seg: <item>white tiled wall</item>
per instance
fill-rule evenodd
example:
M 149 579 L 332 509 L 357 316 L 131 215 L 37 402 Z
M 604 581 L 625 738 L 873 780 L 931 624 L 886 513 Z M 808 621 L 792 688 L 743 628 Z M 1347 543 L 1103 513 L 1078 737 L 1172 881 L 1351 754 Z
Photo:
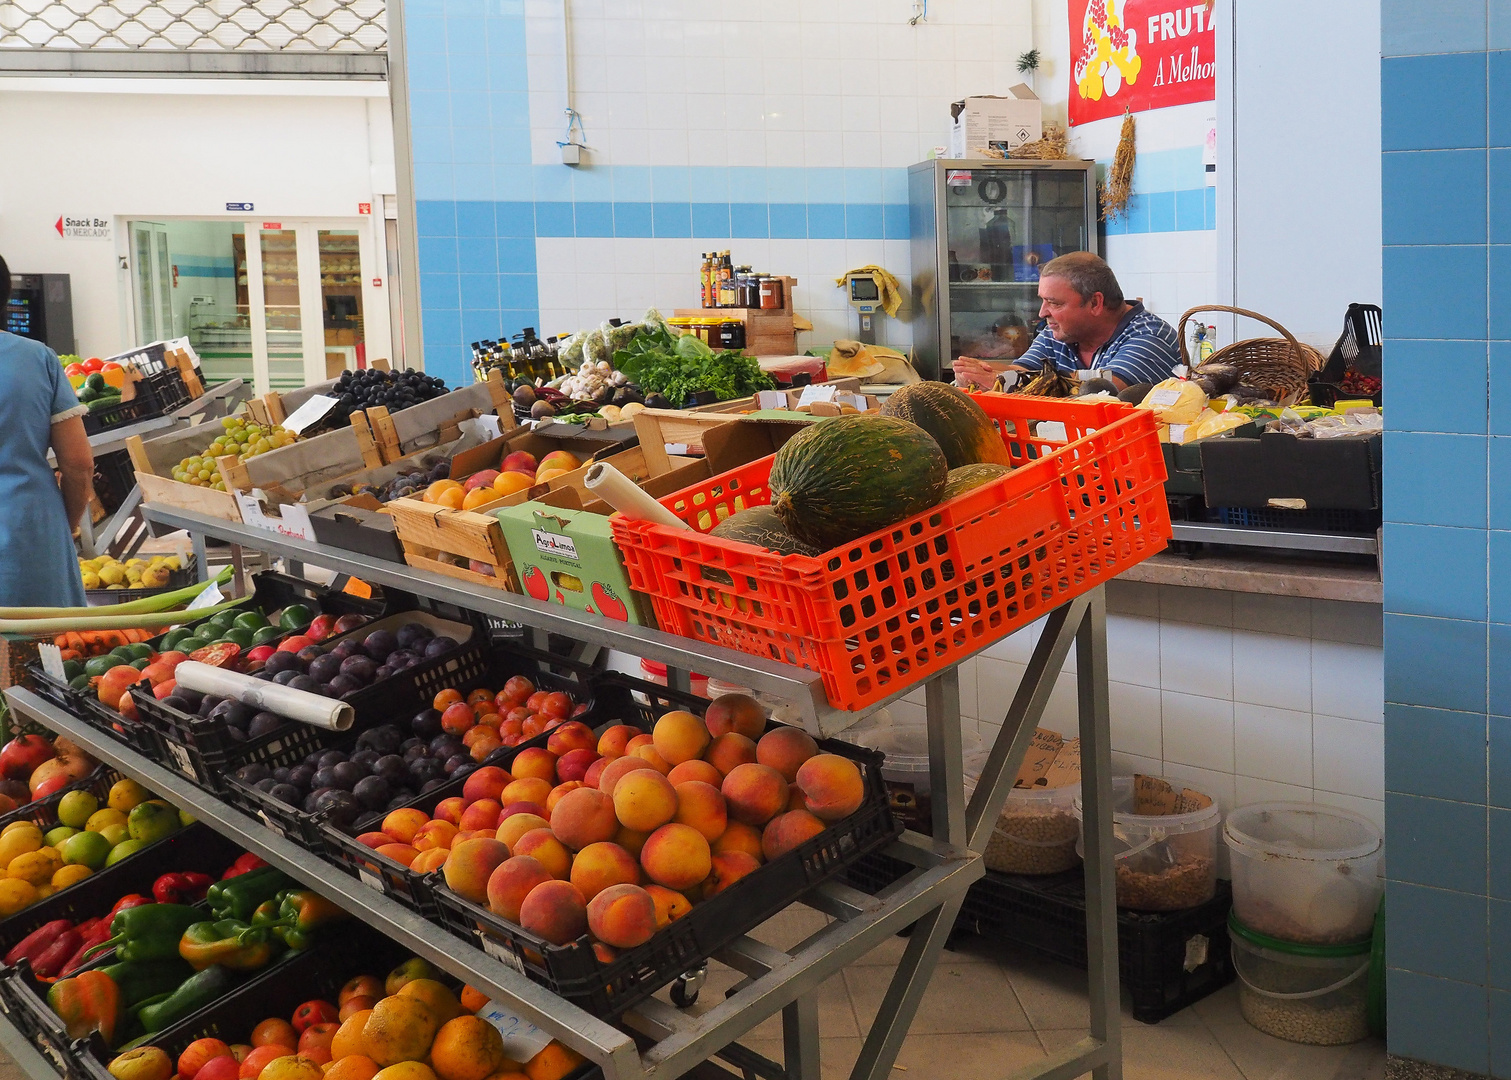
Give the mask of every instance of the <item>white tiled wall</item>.
M 1148 771 L 1179 779 L 1215 796 L 1225 811 L 1237 805 L 1277 799 L 1313 801 L 1351 809 L 1383 825 L 1383 660 L 1380 606 L 1114 582 L 1109 588 L 1108 650 L 1114 766 L 1120 771 Z M 1029 628 L 1000 643 L 962 669 L 962 714 L 986 739 L 994 736 L 1033 650 L 1038 628 Z M 1073 652 L 1046 710 L 1044 725 L 1069 736 L 1077 732 Z M 922 692 L 891 707 L 895 718 L 923 718 Z

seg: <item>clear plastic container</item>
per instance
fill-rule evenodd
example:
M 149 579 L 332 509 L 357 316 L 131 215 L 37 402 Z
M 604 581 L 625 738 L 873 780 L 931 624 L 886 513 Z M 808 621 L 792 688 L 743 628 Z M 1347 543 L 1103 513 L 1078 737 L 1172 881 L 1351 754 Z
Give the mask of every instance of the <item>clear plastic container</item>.
M 1339 1045 L 1358 1041 L 1368 1035 L 1369 972 L 1371 965 L 1371 943 L 1369 939 L 1346 945 L 1305 945 L 1286 942 L 1258 933 L 1244 924 L 1235 912 L 1228 919 L 1232 956 L 1239 983 L 1238 993 L 1241 1013 L 1252 1026 L 1279 1039 L 1315 1045 Z
M 1057 788 L 1012 788 L 983 853 L 986 868 L 997 872 L 1028 875 L 1042 875 L 1062 872 L 1078 865 L 1079 820 L 1073 807 L 1081 792 L 1079 782 Z M 965 787 L 969 799 L 977 784 L 987 756 L 984 752 L 967 758 L 965 765 Z
M 885 758 L 880 771 L 888 790 L 894 815 L 908 828 L 926 834 L 932 834 L 931 778 L 929 760 L 927 723 L 923 720 L 898 722 L 883 710 L 879 710 L 872 718 L 840 733 L 838 738 L 884 752 Z M 963 757 L 967 760 L 980 754 L 981 742 L 975 730 L 963 730 L 962 735 Z
M 1380 873 L 1384 842 L 1380 831 L 1365 818 L 1345 810 L 1307 803 L 1270 802 L 1238 808 L 1228 816 L 1223 835 L 1230 852 L 1235 912 L 1247 927 L 1267 936 L 1290 942 L 1324 945 L 1358 941 L 1370 935 L 1383 886 Z
M 1113 777 L 1114 841 L 1117 904 L 1121 907 L 1150 911 L 1182 910 L 1203 904 L 1215 895 L 1217 871 L 1217 837 L 1222 815 L 1215 801 L 1202 810 L 1164 815 L 1134 814 L 1134 776 Z M 1072 809 L 1082 828 L 1078 829 L 1077 853 L 1084 857 L 1084 830 L 1082 798 L 1076 795 Z M 1186 785 L 1166 779 L 1176 792 Z

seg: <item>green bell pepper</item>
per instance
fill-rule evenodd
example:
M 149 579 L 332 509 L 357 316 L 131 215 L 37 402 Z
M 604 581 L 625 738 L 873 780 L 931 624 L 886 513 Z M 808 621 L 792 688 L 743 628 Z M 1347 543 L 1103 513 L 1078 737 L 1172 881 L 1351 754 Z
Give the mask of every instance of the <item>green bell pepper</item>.
M 177 989 L 194 972 L 181 957 L 176 956 L 168 960 L 127 961 L 114 964 L 101 969 L 114 980 L 119 989 L 123 1006 L 127 1009 L 134 1009 L 156 996 L 168 994 Z
M 243 922 L 250 920 L 258 907 L 284 890 L 295 887 L 297 883 L 275 867 L 267 866 L 215 883 L 207 891 L 205 899 L 216 919 L 232 919 Z
M 298 951 L 309 947 L 316 932 L 349 916 L 346 911 L 313 891 L 304 889 L 294 889 L 278 894 L 279 908 L 278 919 L 273 932 L 291 949 Z
M 145 904 L 124 910 L 115 916 L 110 925 L 111 937 L 85 953 L 84 960 L 114 946 L 118 961 L 145 961 L 170 959 L 178 955 L 178 942 L 185 929 L 202 919 L 203 910 L 185 905 L 163 904 Z
M 264 967 L 273 957 L 273 936 L 271 928 L 253 926 L 238 920 L 200 921 L 186 928 L 178 945 L 178 954 L 197 971 L 203 971 L 214 964 L 239 971 L 255 970 Z
M 224 996 L 236 984 L 232 974 L 224 967 L 215 965 L 206 968 L 186 980 L 173 992 L 160 1000 L 148 1000 L 152 1003 L 139 1006 L 135 1012 L 144 1030 L 150 1034 L 164 1029 Z

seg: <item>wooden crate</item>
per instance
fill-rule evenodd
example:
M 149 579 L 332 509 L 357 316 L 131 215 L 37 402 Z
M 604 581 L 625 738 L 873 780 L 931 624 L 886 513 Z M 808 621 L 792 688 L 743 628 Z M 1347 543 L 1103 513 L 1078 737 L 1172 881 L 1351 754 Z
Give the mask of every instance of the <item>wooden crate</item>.
M 216 420 L 148 440 L 135 436 L 129 437 L 126 444 L 144 502 L 162 504 L 229 521 L 241 522 L 241 515 L 233 494 L 172 480 L 172 469 L 186 457 L 196 455 L 207 448 L 222 428 Z
M 520 591 L 510 555 L 497 519 L 483 510 L 454 510 L 414 499 L 395 499 L 386 504 L 386 510 L 392 516 L 409 565 L 484 587 L 515 592 Z M 485 564 L 494 568 L 491 576 L 444 560 L 447 555 Z M 489 506 L 498 506 L 526 500 L 529 492 L 521 492 Z
M 676 309 L 672 318 L 719 318 L 724 321 L 737 321 L 744 323 L 746 336 L 745 353 L 754 356 L 790 356 L 796 354 L 796 327 L 793 304 L 793 292 L 797 283 L 795 278 L 782 276 L 783 285 L 783 306 L 774 310 L 755 308 L 718 308 Z

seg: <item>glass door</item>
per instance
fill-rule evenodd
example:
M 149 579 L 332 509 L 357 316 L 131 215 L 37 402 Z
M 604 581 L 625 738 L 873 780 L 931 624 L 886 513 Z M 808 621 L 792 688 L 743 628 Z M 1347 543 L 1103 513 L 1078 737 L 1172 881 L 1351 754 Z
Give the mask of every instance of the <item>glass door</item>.
M 165 225 L 151 222 L 131 222 L 132 248 L 131 259 L 137 329 L 137 345 L 182 336 L 176 331 L 173 315 L 172 290 L 175 284 L 170 266 L 168 233 Z

